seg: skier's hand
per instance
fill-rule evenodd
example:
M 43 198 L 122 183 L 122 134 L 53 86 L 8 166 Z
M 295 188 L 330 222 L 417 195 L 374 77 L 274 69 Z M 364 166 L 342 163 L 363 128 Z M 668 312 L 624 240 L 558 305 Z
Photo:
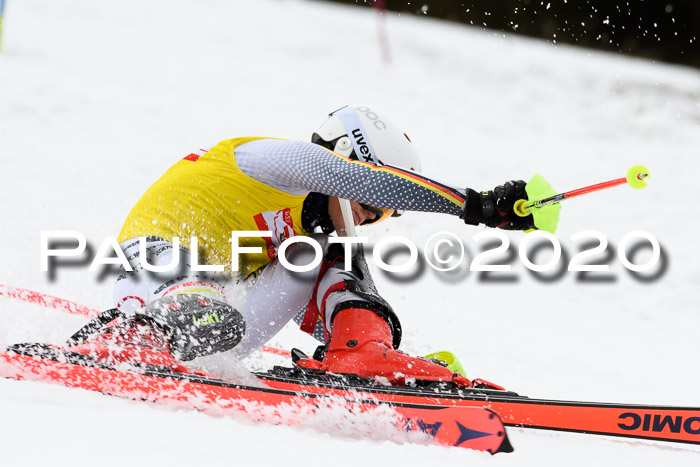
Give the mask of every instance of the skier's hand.
M 526 182 L 519 180 L 513 180 L 500 185 L 489 191 L 483 191 L 479 193 L 467 188 L 467 199 L 462 209 L 462 218 L 467 224 L 476 225 L 483 223 L 489 227 L 510 230 L 525 230 L 536 229 L 532 214 L 522 218 L 513 211 L 513 204 L 520 199 L 528 199 L 525 189 Z

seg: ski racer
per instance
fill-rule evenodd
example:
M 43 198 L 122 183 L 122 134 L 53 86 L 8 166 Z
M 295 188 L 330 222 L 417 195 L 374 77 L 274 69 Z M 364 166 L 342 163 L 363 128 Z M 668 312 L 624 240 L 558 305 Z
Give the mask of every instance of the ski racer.
M 191 154 L 179 161 L 148 189 L 129 214 L 119 236 L 120 245 L 133 270 L 121 273 L 114 287 L 114 311 L 82 329 L 71 340 L 71 350 L 107 362 L 126 361 L 168 366 L 179 371 L 188 371 L 179 361 L 230 350 L 233 358 L 243 358 L 273 337 L 288 322 L 297 315 L 303 329 L 326 343 L 311 365 L 335 373 L 351 373 L 366 377 L 382 377 L 398 384 L 407 378 L 450 381 L 454 375 L 445 366 L 400 352 L 401 328 L 397 314 L 378 293 L 367 268 L 361 246 L 353 256 L 340 244 L 331 242 L 332 232 L 343 233 L 353 225 L 373 225 L 408 211 L 424 211 L 454 215 L 471 224 L 515 230 L 535 229 L 533 217 L 517 217 L 511 209 L 515 200 L 527 198 L 523 181 L 511 181 L 486 192 L 452 186 L 421 175 L 420 158 L 408 136 L 381 113 L 367 106 L 346 106 L 330 114 L 309 142 L 256 137 L 230 139 Z M 310 236 L 321 245 L 324 260 L 310 271 L 298 273 L 281 266 L 277 251 L 284 240 L 296 236 Z M 249 288 L 244 305 L 235 309 L 227 303 L 222 278 L 235 276 L 238 286 Z M 314 258 L 314 249 L 304 243 L 293 243 L 285 252 L 291 263 L 306 265 Z M 257 247 L 259 252 L 240 254 L 237 271 L 232 261 L 232 242 L 240 242 L 240 248 Z M 167 268 L 177 258 L 179 267 L 175 273 L 148 272 L 142 264 L 144 258 L 151 267 Z M 186 242 L 194 236 L 198 242 L 193 248 L 176 242 L 176 238 Z M 232 238 L 232 232 L 244 231 L 240 238 Z M 270 232 L 271 236 L 257 236 L 256 232 Z M 209 269 L 195 268 L 193 260 Z M 345 271 L 346 258 L 353 268 Z

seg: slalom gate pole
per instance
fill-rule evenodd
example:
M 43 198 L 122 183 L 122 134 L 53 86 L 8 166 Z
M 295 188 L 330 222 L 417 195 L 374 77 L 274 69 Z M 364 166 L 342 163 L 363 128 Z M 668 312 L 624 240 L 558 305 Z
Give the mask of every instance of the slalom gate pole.
M 0 0 L 0 52 L 2 49 L 2 44 L 3 24 L 4 8 L 5 4 L 5 0 Z
M 386 0 L 375 0 L 374 7 L 376 8 L 378 20 L 378 32 L 379 44 L 383 63 L 387 64 L 391 62 L 391 57 L 386 24 Z
M 639 189 L 646 187 L 646 179 L 649 178 L 649 171 L 643 166 L 637 165 L 629 169 L 626 177 L 615 179 L 551 196 L 543 199 L 527 201 L 523 199 L 519 200 L 514 203 L 514 211 L 518 216 L 525 217 L 535 210 L 551 204 L 555 204 L 567 199 L 598 191 L 627 183 L 634 188 Z

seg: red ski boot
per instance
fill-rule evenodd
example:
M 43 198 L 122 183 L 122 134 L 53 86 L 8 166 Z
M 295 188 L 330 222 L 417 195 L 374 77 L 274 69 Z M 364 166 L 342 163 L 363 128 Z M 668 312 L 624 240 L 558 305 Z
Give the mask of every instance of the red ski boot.
M 379 295 L 373 282 L 360 244 L 352 258 L 352 270 L 344 270 L 344 250 L 338 243 L 329 248 L 311 299 L 308 304 L 301 330 L 313 333 L 318 315 L 325 326 L 330 321 L 330 337 L 322 362 L 320 353 L 315 359 L 301 358 L 297 360 L 297 365 L 302 368 L 323 370 L 335 373 L 354 374 L 363 377 L 376 379 L 380 382 L 398 385 L 410 384 L 410 380 L 451 381 L 461 387 L 472 387 L 470 380 L 433 361 L 407 355 L 397 350 L 401 340 L 401 328 L 398 317 L 387 302 Z
M 445 367 L 424 359 L 410 356 L 392 348 L 392 330 L 388 322 L 374 311 L 361 308 L 347 308 L 337 312 L 333 319 L 329 346 L 323 362 L 328 371 L 335 373 L 349 373 L 370 378 L 386 379 L 391 384 L 404 385 L 408 379 L 416 379 L 442 381 L 453 381 L 453 373 Z

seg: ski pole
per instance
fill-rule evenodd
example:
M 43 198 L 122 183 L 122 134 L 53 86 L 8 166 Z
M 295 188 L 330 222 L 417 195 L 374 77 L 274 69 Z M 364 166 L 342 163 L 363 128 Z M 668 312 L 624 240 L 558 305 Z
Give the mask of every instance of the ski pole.
M 646 187 L 646 179 L 650 176 L 647 168 L 641 165 L 636 165 L 628 170 L 626 177 L 616 179 L 558 194 L 542 199 L 527 201 L 529 200 L 521 199 L 515 202 L 513 208 L 515 213 L 521 217 L 525 217 L 534 211 L 548 205 L 560 203 L 563 200 L 613 187 L 627 183 L 635 189 L 641 189 Z

